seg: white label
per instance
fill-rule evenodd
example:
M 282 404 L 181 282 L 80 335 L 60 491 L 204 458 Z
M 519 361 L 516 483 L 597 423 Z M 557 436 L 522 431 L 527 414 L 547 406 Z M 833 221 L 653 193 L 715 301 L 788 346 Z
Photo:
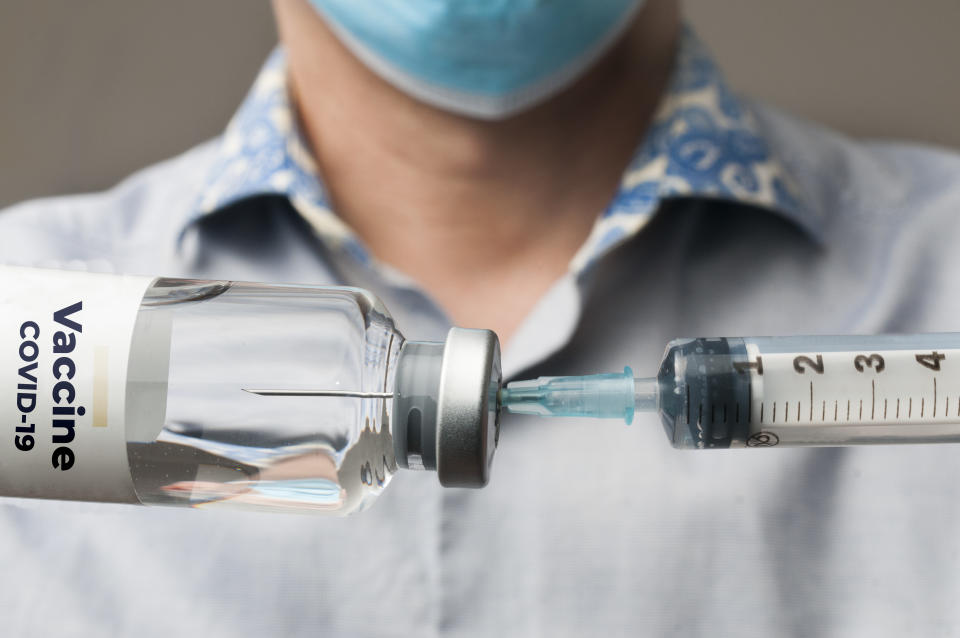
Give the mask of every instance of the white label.
M 0 266 L 0 496 L 124 502 L 137 502 L 127 458 L 124 420 L 127 368 L 134 325 L 143 295 L 154 279 L 148 278 L 8 267 Z

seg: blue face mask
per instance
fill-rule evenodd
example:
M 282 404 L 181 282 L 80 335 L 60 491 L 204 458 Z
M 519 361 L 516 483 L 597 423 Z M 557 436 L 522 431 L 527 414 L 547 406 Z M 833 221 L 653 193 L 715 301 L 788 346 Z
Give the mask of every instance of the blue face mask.
M 539 103 L 562 90 L 589 68 L 623 32 L 644 0 L 310 0 L 342 42 L 366 65 L 390 83 L 417 99 L 457 113 L 488 119 L 502 118 Z

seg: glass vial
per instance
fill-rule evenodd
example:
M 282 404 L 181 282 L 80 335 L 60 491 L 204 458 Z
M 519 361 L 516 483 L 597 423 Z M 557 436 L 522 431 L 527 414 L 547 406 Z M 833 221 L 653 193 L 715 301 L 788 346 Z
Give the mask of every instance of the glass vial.
M 480 487 L 487 482 L 498 429 L 497 396 L 500 385 L 499 345 L 493 332 L 452 328 L 445 342 L 405 342 L 382 303 L 367 291 L 349 288 L 147 278 L 0 267 L 0 340 L 9 362 L 0 374 L 0 412 L 11 426 L 6 445 L 0 437 L 0 495 L 284 511 L 311 511 L 344 515 L 364 509 L 387 485 L 398 468 L 435 470 L 443 486 Z

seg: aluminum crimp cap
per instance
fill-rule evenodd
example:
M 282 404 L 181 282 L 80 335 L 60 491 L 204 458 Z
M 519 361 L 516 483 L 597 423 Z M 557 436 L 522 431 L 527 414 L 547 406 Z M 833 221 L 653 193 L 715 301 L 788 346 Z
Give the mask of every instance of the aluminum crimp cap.
M 437 431 L 436 441 L 438 478 L 444 487 L 483 487 L 489 480 L 490 468 L 499 436 L 498 394 L 502 381 L 499 340 L 493 331 L 457 328 L 450 328 L 445 342 L 440 372 L 437 409 Z

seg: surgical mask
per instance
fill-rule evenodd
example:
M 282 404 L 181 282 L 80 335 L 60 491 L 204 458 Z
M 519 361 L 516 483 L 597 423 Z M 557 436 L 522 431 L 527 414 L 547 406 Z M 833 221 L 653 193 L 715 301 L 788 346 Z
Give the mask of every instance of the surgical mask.
M 339 38 L 367 67 L 391 84 L 415 98 L 451 112 L 484 119 L 501 119 L 545 101 L 571 84 L 596 62 L 625 30 L 645 0 L 375 0 L 310 0 Z

